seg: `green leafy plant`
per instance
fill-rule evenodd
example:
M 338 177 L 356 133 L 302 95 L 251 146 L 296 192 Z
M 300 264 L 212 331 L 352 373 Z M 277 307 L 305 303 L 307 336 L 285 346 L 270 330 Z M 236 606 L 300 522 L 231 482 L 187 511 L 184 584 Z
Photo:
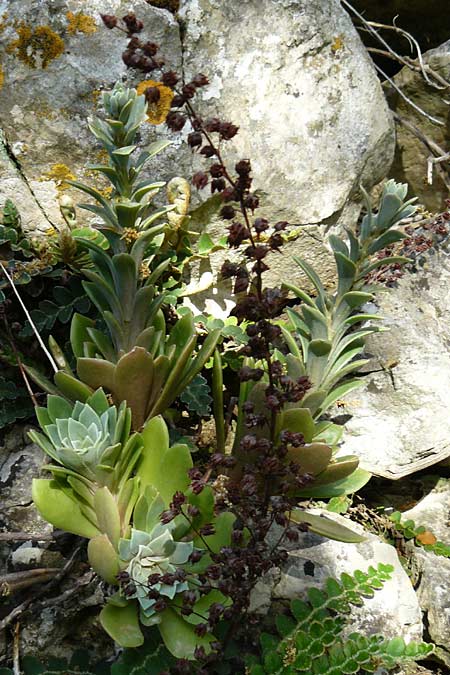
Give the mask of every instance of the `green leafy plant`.
M 7 427 L 17 421 L 29 418 L 34 414 L 34 408 L 30 399 L 29 394 L 24 386 L 19 382 L 0 376 L 0 429 Z
M 374 672 L 380 667 L 391 669 L 405 661 L 425 658 L 434 651 L 431 644 L 412 642 L 406 645 L 402 638 L 385 639 L 380 635 L 367 636 L 354 632 L 343 638 L 342 633 L 352 605 L 361 606 L 365 597 L 373 597 L 375 591 L 391 578 L 392 566 L 379 564 L 377 568 L 369 567 L 368 572 L 355 571 L 353 575 L 343 573 L 339 581 L 330 577 L 326 582 L 324 590 L 312 588 L 307 590 L 308 601 L 293 599 L 290 604 L 290 615 L 279 614 L 275 619 L 278 635 L 263 633 L 260 638 L 262 660 L 249 658 L 248 672 L 252 675 L 305 673 L 319 675 L 341 675 L 363 672 Z
M 401 512 L 395 510 L 389 517 L 394 524 L 396 529 L 402 536 L 405 540 L 414 540 L 415 545 L 422 547 L 424 550 L 432 552 L 437 555 L 450 558 L 450 546 L 439 540 L 436 537 L 429 529 L 424 526 L 417 526 L 413 520 L 409 519 L 403 520 Z
M 317 295 L 314 299 L 301 289 L 289 283 L 284 284 L 303 302 L 299 311 L 287 309 L 292 326 L 282 331 L 291 352 L 286 359 L 307 376 L 313 385 L 302 402 L 303 406 L 309 408 L 315 417 L 319 417 L 343 395 L 362 385 L 363 381 L 359 378 L 348 380 L 348 376 L 356 371 L 368 361 L 360 357 L 367 336 L 380 330 L 372 322 L 381 319 L 379 315 L 370 314 L 361 309 L 364 304 L 374 300 L 373 288 L 369 281 L 369 275 L 381 266 L 408 262 L 407 258 L 400 256 L 390 256 L 374 259 L 375 255 L 392 244 L 405 238 L 405 234 L 394 227 L 415 212 L 414 199 L 406 200 L 407 186 L 391 180 L 384 185 L 378 212 L 374 213 L 366 194 L 367 213 L 362 220 L 358 235 L 347 229 L 347 242 L 333 234 L 329 239 L 335 258 L 338 282 L 335 293 L 328 293 L 318 275 L 306 260 L 294 258 L 314 286 Z
M 135 161 L 132 156 L 137 147 L 133 144 L 138 129 L 147 114 L 145 98 L 118 84 L 113 91 L 104 95 L 104 104 L 108 120 L 92 120 L 90 128 L 108 153 L 110 164 L 92 167 L 110 179 L 115 189 L 110 200 L 94 189 L 75 181 L 73 185 L 96 199 L 98 205 L 82 204 L 82 208 L 92 211 L 104 221 L 100 228 L 109 243 L 106 249 L 92 239 L 76 234 L 75 241 L 90 253 L 91 265 L 81 270 L 88 281 L 83 282 L 84 289 L 106 325 L 107 333 L 93 321 L 79 314 L 74 315 L 71 326 L 71 346 L 77 361 L 77 374 L 84 385 L 74 376 L 60 347 L 54 342 L 49 345 L 61 370 L 55 375 L 55 384 L 65 396 L 76 401 L 82 391 L 88 394 L 101 387 L 110 392 L 117 405 L 126 400 L 132 412 L 133 429 L 140 429 L 147 419 L 164 412 L 198 374 L 213 352 L 220 334 L 219 330 L 212 330 L 198 347 L 199 338 L 191 312 L 186 313 L 169 328 L 161 309 L 166 297 L 156 286 L 169 262 L 169 258 L 158 263 L 151 272 L 150 268 L 164 241 L 164 224 L 154 225 L 155 221 L 179 207 L 174 196 L 169 206 L 159 209 L 152 207 L 151 199 L 163 184 L 137 179 L 148 159 L 165 147 L 167 143 L 157 143 L 150 151 L 141 153 Z M 54 386 L 39 376 L 38 381 L 49 391 L 54 392 Z M 47 322 L 52 314 L 47 312 Z M 34 371 L 29 374 L 36 379 Z M 143 265 L 148 272 L 143 274 Z

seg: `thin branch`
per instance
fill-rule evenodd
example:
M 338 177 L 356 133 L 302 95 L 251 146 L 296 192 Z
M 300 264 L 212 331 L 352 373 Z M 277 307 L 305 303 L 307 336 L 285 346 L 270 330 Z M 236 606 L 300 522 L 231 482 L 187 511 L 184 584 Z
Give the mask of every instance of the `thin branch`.
M 58 368 L 56 363 L 44 343 L 30 315 L 17 290 L 13 280 L 11 276 L 7 271 L 2 263 L 0 263 L 0 267 L 11 286 L 36 336 L 38 340 L 41 347 L 49 360 L 51 365 L 55 372 L 58 372 Z
M 44 541 L 51 540 L 55 537 L 50 534 L 36 534 L 24 532 L 0 532 L 0 542 L 7 541 Z
M 60 570 L 59 568 L 38 568 L 20 572 L 16 572 L 0 575 L 0 596 L 9 596 L 24 588 L 40 583 L 51 581 L 56 576 Z
M 39 603 L 39 609 L 41 610 L 47 607 L 56 605 L 64 602 L 78 592 L 79 589 L 84 586 L 91 582 L 94 576 L 93 570 L 89 570 L 89 571 L 75 581 L 74 585 L 69 588 L 59 595 L 55 597 L 44 600 Z
M 412 34 L 399 27 L 394 24 L 393 26 L 370 21 L 366 23 L 375 28 L 379 28 L 393 31 L 407 38 L 409 42 L 413 44 L 415 48 L 417 53 L 417 57 L 420 65 L 420 69 L 424 78 L 430 86 L 435 86 L 440 89 L 442 87 L 438 87 L 429 79 L 424 66 L 423 58 L 420 46 L 417 41 Z M 388 48 L 393 51 L 390 47 Z
M 427 160 L 427 181 L 430 186 L 433 181 L 433 169 L 434 165 L 450 161 L 450 152 L 449 152 L 439 157 L 430 156 Z
M 423 72 L 421 68 L 417 64 L 415 60 L 405 56 L 401 56 L 392 51 L 389 51 L 373 47 L 366 47 L 369 52 L 378 54 L 385 57 L 403 64 L 411 70 L 415 72 Z M 431 68 L 428 64 L 424 64 L 424 70 L 444 86 L 438 88 L 436 84 L 431 83 L 435 88 L 444 89 L 450 88 L 450 83 L 437 72 Z M 442 99 L 445 103 L 449 104 L 450 103 Z
M 450 178 L 448 173 L 441 165 L 443 161 L 448 161 L 447 154 L 444 149 L 428 136 L 420 129 L 410 121 L 393 112 L 393 115 L 396 122 L 400 124 L 419 139 L 431 154 L 427 161 L 428 169 L 428 183 L 430 179 L 430 161 L 431 163 L 431 172 L 434 164 L 438 173 L 446 188 L 450 191 Z
M 0 623 L 0 631 L 2 631 L 13 621 L 17 620 L 17 618 L 27 610 L 30 604 L 39 598 L 46 595 L 63 577 L 67 575 L 74 563 L 84 543 L 80 543 L 74 550 L 71 556 L 63 567 L 48 584 L 42 587 L 33 595 L 29 597 L 11 611 Z
M 430 115 L 424 110 L 410 99 L 400 88 L 378 65 L 374 63 L 376 69 L 390 84 L 405 101 L 413 108 L 423 116 L 427 118 L 430 121 L 440 126 L 444 126 L 444 122 Z
M 21 675 L 20 662 L 20 625 L 18 622 L 15 627 L 14 633 L 13 648 L 13 675 Z

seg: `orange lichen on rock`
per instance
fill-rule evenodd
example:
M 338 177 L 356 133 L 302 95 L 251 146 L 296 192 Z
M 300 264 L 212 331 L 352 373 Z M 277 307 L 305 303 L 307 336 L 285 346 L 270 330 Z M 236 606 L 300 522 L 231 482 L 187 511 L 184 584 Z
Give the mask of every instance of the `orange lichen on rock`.
M 39 65 L 45 70 L 51 61 L 61 56 L 65 47 L 63 39 L 58 35 L 48 26 L 38 26 L 34 29 L 23 22 L 15 27 L 18 37 L 9 44 L 7 48 L 7 52 L 13 54 L 25 64 L 34 69 Z
M 331 46 L 331 49 L 333 53 L 335 53 L 344 48 L 344 44 L 342 37 L 343 36 L 336 36 Z
M 2 15 L 0 23 L 0 33 L 3 33 L 4 29 L 5 30 L 7 23 L 8 14 L 6 12 Z
M 65 14 L 69 22 L 67 29 L 68 33 L 72 35 L 76 34 L 78 32 L 89 34 L 96 32 L 98 28 L 94 17 L 81 13 L 83 12 L 74 13 L 70 11 Z
M 147 117 L 147 121 L 153 124 L 158 125 L 164 122 L 170 110 L 174 93 L 171 89 L 160 82 L 150 80 L 146 80 L 139 83 L 136 88 L 138 94 L 140 95 L 145 94 L 146 90 L 153 87 L 159 91 L 159 97 L 157 101 L 148 103 Z
M 51 180 L 55 181 L 58 192 L 67 189 L 69 186 L 66 181 L 75 179 L 75 175 L 71 171 L 65 164 L 61 163 L 56 163 L 42 176 L 41 180 Z
M 0 90 L 3 86 L 4 82 L 4 72 L 2 67 L 0 64 Z

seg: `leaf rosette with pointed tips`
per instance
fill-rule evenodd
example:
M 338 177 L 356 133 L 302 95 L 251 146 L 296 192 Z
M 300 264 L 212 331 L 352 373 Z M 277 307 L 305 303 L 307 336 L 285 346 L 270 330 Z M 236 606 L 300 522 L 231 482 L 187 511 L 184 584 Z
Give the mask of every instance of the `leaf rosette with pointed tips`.
M 121 559 L 129 563 L 126 571 L 135 587 L 135 593 L 126 597 L 131 598 L 137 598 L 141 609 L 140 615 L 141 622 L 147 625 L 151 625 L 160 621 L 160 617 L 155 611 L 154 606 L 157 601 L 148 597 L 149 588 L 155 590 L 160 594 L 172 600 L 177 594 L 189 589 L 188 583 L 183 580 L 176 580 L 171 584 L 167 584 L 160 581 L 152 584 L 148 579 L 153 575 L 175 574 L 179 565 L 186 564 L 193 550 L 193 542 L 178 542 L 173 539 L 171 524 L 167 525 L 157 524 L 150 533 L 134 529 L 132 531 L 130 539 L 122 539 L 119 544 L 119 554 Z

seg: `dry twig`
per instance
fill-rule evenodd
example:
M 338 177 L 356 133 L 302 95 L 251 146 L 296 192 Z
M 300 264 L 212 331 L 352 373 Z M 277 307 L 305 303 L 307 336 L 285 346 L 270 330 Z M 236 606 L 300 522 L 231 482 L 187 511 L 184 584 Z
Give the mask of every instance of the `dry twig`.
M 18 622 L 15 627 L 14 633 L 13 648 L 13 675 L 21 675 L 20 664 L 20 625 Z
M 394 111 L 393 114 L 395 121 L 403 126 L 421 141 L 431 154 L 427 160 L 428 172 L 428 181 L 431 185 L 432 180 L 430 180 L 430 165 L 432 170 L 435 165 L 438 174 L 449 192 L 450 192 L 450 177 L 448 172 L 442 167 L 442 163 L 450 160 L 450 153 L 446 153 L 444 149 L 415 125 L 411 121 L 407 120 Z
M 35 601 L 42 596 L 47 595 L 50 590 L 55 587 L 58 582 L 67 575 L 75 562 L 78 555 L 84 544 L 80 543 L 74 550 L 71 556 L 63 567 L 48 584 L 41 588 L 34 594 L 25 600 L 11 611 L 0 623 L 0 631 L 5 629 L 11 622 L 17 620 L 19 616 L 23 614 L 27 610 L 31 603 Z
M 0 542 L 5 541 L 47 541 L 55 539 L 53 534 L 36 534 L 24 532 L 0 532 Z

